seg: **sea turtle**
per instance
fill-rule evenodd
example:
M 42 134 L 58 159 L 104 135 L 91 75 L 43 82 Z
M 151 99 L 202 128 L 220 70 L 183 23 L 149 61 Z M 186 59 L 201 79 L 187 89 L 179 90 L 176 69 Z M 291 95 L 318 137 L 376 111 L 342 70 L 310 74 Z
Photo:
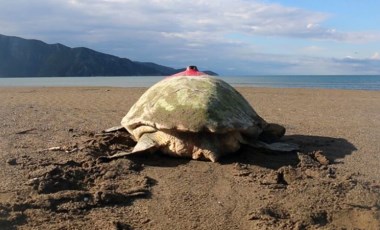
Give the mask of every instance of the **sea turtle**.
M 107 157 L 107 159 L 122 157 L 126 155 L 147 152 L 153 152 L 158 150 L 165 154 L 196 159 L 208 159 L 215 163 L 220 157 L 226 154 L 236 152 L 243 143 L 254 147 L 277 151 L 293 151 L 298 148 L 294 144 L 286 143 L 264 143 L 276 141 L 285 134 L 285 128 L 277 124 L 270 124 L 260 117 L 238 91 L 221 79 L 197 71 L 196 67 L 191 66 L 185 71 L 162 80 L 149 88 L 131 108 L 120 123 L 138 143 L 131 152 L 120 152 L 112 156 Z

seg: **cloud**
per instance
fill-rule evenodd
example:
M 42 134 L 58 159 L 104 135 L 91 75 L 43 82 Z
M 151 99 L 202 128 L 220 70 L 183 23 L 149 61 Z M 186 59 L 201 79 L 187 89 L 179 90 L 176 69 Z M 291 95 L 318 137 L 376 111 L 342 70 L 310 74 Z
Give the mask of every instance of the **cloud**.
M 345 70 L 346 73 L 367 74 L 380 74 L 380 59 L 369 58 L 361 59 L 349 57 L 341 59 L 332 59 L 332 64 L 336 66 L 335 67 L 336 69 Z
M 301 52 L 306 54 L 310 54 L 314 55 L 319 53 L 327 51 L 326 50 L 326 48 L 319 46 L 313 45 L 309 45 L 311 46 L 307 46 L 300 49 Z
M 107 53 L 142 61 L 153 61 L 175 67 L 182 67 L 191 64 L 198 64 L 212 69 L 228 72 L 230 68 L 240 73 L 263 72 L 280 73 L 313 70 L 320 72 L 316 63 L 326 67 L 326 72 L 340 66 L 344 67 L 350 63 L 334 59 L 313 59 L 302 57 L 277 54 L 267 54 L 254 43 L 257 37 L 270 37 L 296 39 L 353 42 L 380 41 L 380 34 L 372 32 L 345 32 L 325 26 L 331 15 L 324 13 L 255 0 L 217 0 L 213 1 L 199 0 L 188 1 L 166 0 L 52 0 L 14 0 L 0 2 L 0 33 L 38 39 L 51 43 L 59 42 L 71 46 L 85 46 Z M 320 47 L 309 45 L 302 54 L 317 54 Z
M 227 66 L 231 69 L 226 71 L 227 75 L 233 75 L 240 72 L 252 75 L 286 75 L 293 74 L 297 75 L 301 74 L 306 75 L 360 75 L 365 74 L 372 75 L 370 74 L 380 75 L 380 59 L 376 59 L 364 58 L 362 59 L 349 57 L 343 58 L 314 57 L 310 56 L 288 55 L 267 54 L 261 53 L 257 53 L 248 57 L 243 57 L 229 66 Z
M 179 38 L 186 40 L 194 39 L 187 33 L 194 32 L 219 35 L 231 33 L 237 33 L 253 35 L 264 35 L 294 37 L 339 40 L 347 41 L 379 38 L 379 34 L 353 33 L 340 32 L 333 28 L 326 28 L 320 25 L 329 18 L 329 14 L 274 4 L 265 3 L 260 1 L 250 1 L 238 0 L 234 1 L 222 0 L 209 1 L 201 0 L 188 1 L 166 0 L 63 0 L 47 1 L 42 0 L 30 2 L 23 0 L 14 0 L 0 3 L 2 10 L 10 12 L 0 17 L 3 22 L 7 16 L 19 23 L 27 21 L 36 31 L 50 29 L 61 29 L 68 31 L 87 33 L 103 33 L 111 30 L 119 35 L 119 31 L 139 32 L 146 31 L 176 35 Z M 22 25 L 13 23 L 15 27 L 22 29 Z M 17 10 L 20 14 L 14 14 Z
M 379 52 L 375 52 L 371 57 L 371 59 L 376 60 L 380 60 L 380 56 Z

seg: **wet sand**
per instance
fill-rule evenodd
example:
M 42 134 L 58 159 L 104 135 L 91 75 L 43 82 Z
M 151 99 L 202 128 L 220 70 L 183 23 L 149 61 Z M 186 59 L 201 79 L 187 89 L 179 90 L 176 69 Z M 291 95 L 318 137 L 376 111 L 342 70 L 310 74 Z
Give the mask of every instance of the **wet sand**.
M 312 164 L 305 163 L 296 153 L 286 154 L 262 153 L 244 146 L 238 153 L 226 157 L 219 163 L 172 158 L 157 154 L 133 157 L 106 163 L 96 163 L 96 157 L 113 152 L 120 148 L 131 148 L 134 142 L 125 134 L 116 134 L 111 137 L 97 134 L 109 127 L 119 125 L 120 120 L 146 88 L 75 87 L 65 88 L 54 87 L 44 88 L 0 88 L 0 114 L 1 118 L 0 141 L 0 223 L 1 229 L 34 229 L 38 228 L 57 229 L 317 229 L 380 229 L 380 215 L 380 131 L 380 91 L 365 91 L 302 89 L 237 88 L 265 120 L 283 125 L 288 129 L 285 139 L 300 144 L 303 155 L 315 157 L 320 153 L 328 159 L 329 163 L 316 161 Z M 50 147 L 57 147 L 55 151 L 49 151 Z

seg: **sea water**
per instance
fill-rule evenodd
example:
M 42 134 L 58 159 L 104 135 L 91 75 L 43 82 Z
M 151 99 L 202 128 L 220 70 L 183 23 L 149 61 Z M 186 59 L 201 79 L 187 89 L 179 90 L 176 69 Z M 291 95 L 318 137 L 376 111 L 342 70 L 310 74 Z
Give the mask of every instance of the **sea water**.
M 319 88 L 338 89 L 361 90 L 371 90 L 380 91 L 380 75 L 280 75 L 276 76 L 222 76 L 218 77 L 234 86 L 259 87 L 292 88 Z M 165 77 L 153 76 L 124 76 L 122 77 L 44 77 L 22 78 L 0 78 L 0 87 L 16 87 L 31 86 L 42 87 L 75 86 L 100 86 L 123 87 L 149 87 Z

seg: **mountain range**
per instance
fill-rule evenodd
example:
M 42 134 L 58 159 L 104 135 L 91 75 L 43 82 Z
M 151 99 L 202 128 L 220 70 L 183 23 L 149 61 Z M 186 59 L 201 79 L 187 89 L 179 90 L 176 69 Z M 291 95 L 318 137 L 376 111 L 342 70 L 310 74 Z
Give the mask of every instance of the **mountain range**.
M 41 77 L 88 76 L 166 76 L 185 70 L 183 69 L 177 69 L 149 62 L 143 62 L 133 61 L 127 58 L 123 58 L 99 52 L 85 47 L 71 48 L 61 44 L 48 44 L 42 41 L 31 39 L 25 39 L 12 36 L 0 35 L 0 77 Z M 202 71 L 208 74 L 213 75 L 218 75 L 211 71 Z

